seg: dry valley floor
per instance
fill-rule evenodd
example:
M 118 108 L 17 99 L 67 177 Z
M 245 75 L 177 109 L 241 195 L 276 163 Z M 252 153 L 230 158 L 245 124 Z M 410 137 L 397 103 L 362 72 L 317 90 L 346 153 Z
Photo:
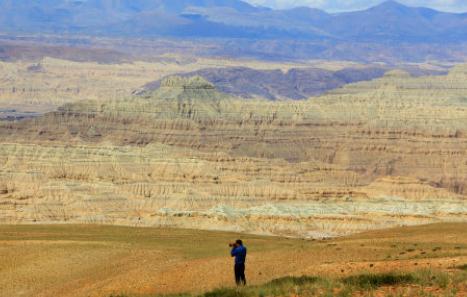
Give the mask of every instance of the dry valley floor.
M 124 296 L 155 296 L 162 294 L 189 292 L 195 294 L 221 287 L 232 287 L 232 260 L 228 255 L 229 250 L 227 243 L 241 236 L 249 247 L 247 271 L 250 284 L 257 285 L 285 276 L 316 276 L 333 279 L 337 279 L 362 273 L 413 272 L 428 269 L 434 273 L 442 273 L 458 277 L 462 272 L 464 279 L 453 284 L 448 279 L 446 285 L 454 295 L 438 295 L 443 296 L 465 296 L 467 289 L 465 274 L 460 268 L 467 263 L 467 224 L 440 224 L 375 231 L 332 240 L 308 240 L 235 234 L 231 233 L 188 230 L 75 225 L 0 226 L 0 297 L 27 296 L 106 296 L 124 294 Z M 428 289 L 434 296 L 447 290 L 434 285 Z

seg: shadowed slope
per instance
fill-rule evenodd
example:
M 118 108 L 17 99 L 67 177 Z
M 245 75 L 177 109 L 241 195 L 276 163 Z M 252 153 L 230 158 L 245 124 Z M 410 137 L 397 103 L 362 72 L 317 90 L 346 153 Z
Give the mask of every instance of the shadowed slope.
M 245 98 L 265 98 L 273 100 L 280 99 L 306 99 L 312 96 L 322 95 L 330 90 L 338 88 L 350 83 L 370 80 L 382 77 L 386 73 L 392 69 L 388 67 L 377 66 L 346 68 L 334 71 L 316 68 L 294 68 L 284 71 L 279 69 L 271 70 L 259 70 L 246 67 L 208 68 L 181 74 L 179 75 L 184 77 L 201 76 L 213 84 L 222 92 Z M 419 76 L 426 75 L 445 75 L 448 71 L 424 69 L 414 66 L 407 66 L 404 68 L 413 75 Z M 135 92 L 137 94 L 146 91 L 156 90 L 160 87 L 161 81 L 160 80 L 144 85 L 142 89 Z

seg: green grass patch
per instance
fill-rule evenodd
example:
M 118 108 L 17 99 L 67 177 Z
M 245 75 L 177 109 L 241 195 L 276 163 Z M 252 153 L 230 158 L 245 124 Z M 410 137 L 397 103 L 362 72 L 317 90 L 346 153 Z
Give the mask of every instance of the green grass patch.
M 449 284 L 451 280 L 449 274 L 443 272 L 431 270 L 432 269 L 425 269 L 414 272 L 414 276 L 417 284 L 419 284 L 423 286 L 435 286 L 441 288 L 446 288 Z
M 292 293 L 298 293 L 304 291 L 310 291 L 311 287 L 320 287 L 324 280 L 313 276 L 302 276 L 298 277 L 288 276 L 281 278 L 275 279 L 265 284 L 257 286 L 253 286 L 226 288 L 220 288 L 204 293 L 200 295 L 182 294 L 158 295 L 152 296 L 146 296 L 149 297 L 261 297 L 284 296 L 288 296 Z M 131 297 L 122 295 L 117 297 Z
M 366 292 L 371 295 L 374 290 L 384 286 L 403 287 L 412 284 L 418 285 L 421 288 L 429 286 L 445 289 L 452 283 L 458 283 L 463 282 L 467 279 L 467 274 L 460 272 L 455 280 L 447 273 L 428 269 L 424 269 L 410 273 L 398 273 L 398 272 L 374 274 L 368 273 L 337 279 L 308 276 L 295 277 L 291 276 L 276 279 L 262 285 L 233 288 L 219 288 L 200 295 L 183 294 L 163 295 L 153 295 L 144 297 L 287 297 L 292 295 L 305 296 L 322 296 L 345 297 L 351 296 L 356 292 Z M 110 297 L 134 297 L 132 296 L 116 295 Z
M 362 288 L 367 289 L 376 288 L 382 286 L 404 285 L 405 284 L 413 283 L 417 280 L 412 274 L 386 273 L 381 274 L 364 274 L 355 276 L 345 277 L 342 281 L 345 285 L 352 286 L 358 288 Z
M 289 295 L 291 291 L 304 290 L 308 287 L 313 285 L 321 279 L 311 276 L 307 276 L 295 277 L 289 276 L 270 281 L 270 282 L 260 286 L 250 286 L 242 288 L 220 288 L 197 297 L 252 297 L 275 296 L 282 296 Z
M 253 296 L 249 290 L 242 289 L 224 288 L 220 288 L 204 294 L 203 297 L 248 297 Z
M 270 286 L 301 286 L 314 283 L 318 281 L 319 279 L 318 277 L 310 276 L 303 276 L 299 277 L 285 277 L 273 280 L 267 284 Z

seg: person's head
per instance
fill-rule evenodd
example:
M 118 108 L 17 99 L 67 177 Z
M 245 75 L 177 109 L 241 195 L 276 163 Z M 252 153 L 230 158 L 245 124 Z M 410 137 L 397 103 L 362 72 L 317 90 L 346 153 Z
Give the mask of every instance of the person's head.
M 238 239 L 238 241 L 237 239 L 235 243 L 239 246 L 243 246 L 243 244 L 242 240 Z

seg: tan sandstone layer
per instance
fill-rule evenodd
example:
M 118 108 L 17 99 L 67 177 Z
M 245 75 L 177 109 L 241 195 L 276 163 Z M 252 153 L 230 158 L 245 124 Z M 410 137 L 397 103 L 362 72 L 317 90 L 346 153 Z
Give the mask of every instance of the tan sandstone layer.
M 259 100 L 246 101 L 220 94 L 207 82 L 200 78 L 170 78 L 165 80 L 159 90 L 144 95 L 111 100 L 91 100 L 64 105 L 57 111 L 34 119 L 1 124 L 0 185 L 0 222 L 5 223 L 98 223 L 149 226 L 165 226 L 230 230 L 259 233 L 312 237 L 332 236 L 405 224 L 417 224 L 441 221 L 465 221 L 467 217 L 467 66 L 457 66 L 447 76 L 413 78 L 403 72 L 393 72 L 378 80 L 350 85 L 326 95 L 299 102 L 271 102 Z

